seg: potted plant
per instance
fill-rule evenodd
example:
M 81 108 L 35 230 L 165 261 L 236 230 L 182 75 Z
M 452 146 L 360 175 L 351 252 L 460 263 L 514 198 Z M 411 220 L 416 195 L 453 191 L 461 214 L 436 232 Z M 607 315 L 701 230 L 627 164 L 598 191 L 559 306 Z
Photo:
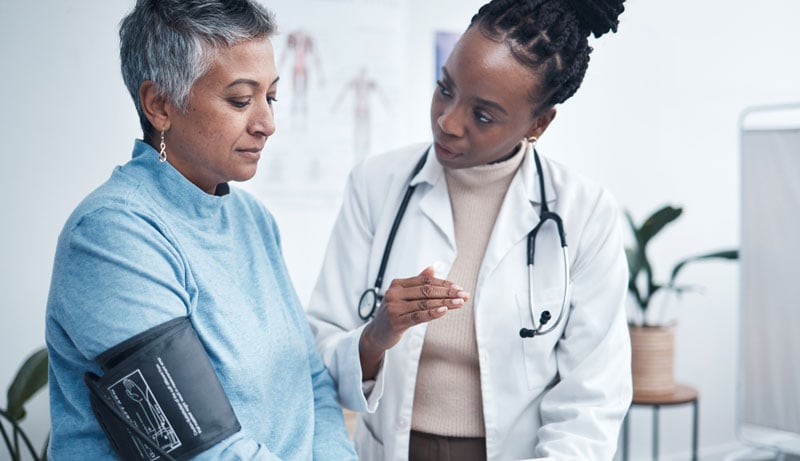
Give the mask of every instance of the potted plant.
M 665 206 L 652 213 L 639 227 L 635 224 L 630 214 L 625 213 L 634 237 L 632 246 L 625 248 L 629 271 L 628 290 L 635 307 L 629 317 L 629 325 L 632 347 L 632 362 L 634 394 L 642 396 L 669 394 L 673 392 L 675 387 L 673 378 L 674 360 L 674 323 L 653 318 L 652 309 L 653 296 L 657 293 L 669 291 L 679 295 L 685 292 L 695 290 L 693 286 L 676 284 L 677 276 L 686 265 L 697 261 L 713 259 L 738 260 L 738 250 L 723 250 L 689 257 L 678 261 L 672 269 L 670 277 L 666 283 L 660 283 L 655 280 L 651 263 L 646 251 L 648 243 L 670 223 L 676 220 L 682 214 L 682 209 L 669 206 Z
M 7 409 L 0 409 L 0 433 L 11 460 L 18 461 L 22 459 L 22 455 L 27 451 L 31 459 L 37 461 L 46 460 L 47 440 L 39 455 L 20 424 L 26 415 L 24 406 L 34 395 L 46 385 L 48 377 L 48 357 L 46 348 L 41 348 L 28 357 L 18 371 L 7 392 Z

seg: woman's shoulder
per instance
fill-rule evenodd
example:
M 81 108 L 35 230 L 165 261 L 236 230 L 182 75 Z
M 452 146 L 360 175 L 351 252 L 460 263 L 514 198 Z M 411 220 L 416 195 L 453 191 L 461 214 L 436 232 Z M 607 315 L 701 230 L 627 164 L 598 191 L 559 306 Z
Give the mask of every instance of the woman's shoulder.
M 142 193 L 140 185 L 121 172 L 121 167 L 117 167 L 109 179 L 89 193 L 76 207 L 69 216 L 65 225 L 65 231 L 76 227 L 89 216 L 97 217 L 123 215 L 122 211 L 133 212 L 139 208 L 148 201 L 136 198 Z
M 605 201 L 614 200 L 606 187 L 594 179 L 572 167 L 547 157 L 542 157 L 542 161 L 546 166 L 546 176 L 549 172 L 550 180 L 553 186 L 559 195 L 578 196 L 585 198 L 592 197 L 601 198 Z

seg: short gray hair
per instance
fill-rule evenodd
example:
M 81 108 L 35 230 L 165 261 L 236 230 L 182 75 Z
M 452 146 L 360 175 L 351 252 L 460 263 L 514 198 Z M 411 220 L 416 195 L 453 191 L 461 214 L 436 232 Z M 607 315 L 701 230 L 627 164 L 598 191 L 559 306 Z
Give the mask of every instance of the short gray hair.
M 145 139 L 153 134 L 154 128 L 144 114 L 139 96 L 140 86 L 147 80 L 153 81 L 158 92 L 182 110 L 186 110 L 190 91 L 196 80 L 209 70 L 218 49 L 231 46 L 246 40 L 268 37 L 277 32 L 273 14 L 253 0 L 137 0 L 133 9 L 120 23 L 120 48 L 121 68 L 123 79 L 136 107 Z

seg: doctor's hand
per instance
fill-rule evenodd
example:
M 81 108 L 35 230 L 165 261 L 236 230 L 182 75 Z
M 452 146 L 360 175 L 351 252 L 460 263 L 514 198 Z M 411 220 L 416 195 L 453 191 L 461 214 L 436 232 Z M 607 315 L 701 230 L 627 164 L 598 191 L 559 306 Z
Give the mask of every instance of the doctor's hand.
M 398 343 L 406 330 L 415 325 L 443 317 L 449 310 L 462 307 L 470 295 L 459 286 L 449 281 L 435 278 L 433 269 L 428 267 L 415 277 L 403 279 L 394 279 L 385 294 L 382 302 L 373 319 L 363 330 L 359 344 L 359 349 L 363 380 L 375 379 L 386 350 Z

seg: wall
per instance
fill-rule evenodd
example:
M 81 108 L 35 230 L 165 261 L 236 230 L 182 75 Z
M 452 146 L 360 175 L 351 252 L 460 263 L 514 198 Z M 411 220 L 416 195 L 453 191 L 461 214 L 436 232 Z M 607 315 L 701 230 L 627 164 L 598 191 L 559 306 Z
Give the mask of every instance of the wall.
M 800 61 L 793 58 L 799 45 L 795 21 L 800 15 L 800 3 L 790 0 L 767 0 L 760 2 L 714 0 L 661 2 L 630 0 L 618 33 L 596 42 L 588 77 L 578 94 L 564 106 L 540 144 L 542 151 L 606 185 L 637 220 L 665 202 L 685 206 L 685 215 L 653 243 L 652 255 L 661 278 L 680 256 L 738 244 L 738 115 L 747 105 L 800 100 Z M 0 390 L 9 382 L 18 364 L 36 347 L 43 344 L 43 319 L 55 241 L 65 218 L 81 198 L 105 179 L 113 166 L 126 161 L 133 137 L 139 135 L 136 117 L 118 72 L 116 27 L 132 2 L 73 2 L 0 0 L 0 138 L 5 186 L 0 205 L 3 228 L 0 243 Z M 701 449 L 704 460 L 721 459 L 721 454 L 735 446 L 733 418 L 737 326 L 737 273 L 736 264 L 712 263 L 687 268 L 683 280 L 705 287 L 705 295 L 686 295 L 677 308 L 676 379 L 697 386 L 701 394 Z M 433 29 L 462 30 L 480 2 L 459 0 L 408 0 L 406 50 L 407 70 L 405 140 L 384 140 L 387 145 L 428 138 L 428 106 L 433 86 Z M 304 300 L 313 285 L 327 233 L 334 219 L 336 202 L 297 204 L 264 197 L 281 224 L 289 268 Z M 688 409 L 663 410 L 661 447 L 666 459 L 686 459 L 689 444 Z M 633 411 L 632 458 L 641 459 L 649 452 L 649 414 Z M 33 428 L 36 440 L 43 440 L 47 429 L 46 395 L 36 397 L 27 426 Z M 342 3 L 358 8 L 359 0 Z M 5 392 L 0 392 L 0 404 L 5 405 Z

